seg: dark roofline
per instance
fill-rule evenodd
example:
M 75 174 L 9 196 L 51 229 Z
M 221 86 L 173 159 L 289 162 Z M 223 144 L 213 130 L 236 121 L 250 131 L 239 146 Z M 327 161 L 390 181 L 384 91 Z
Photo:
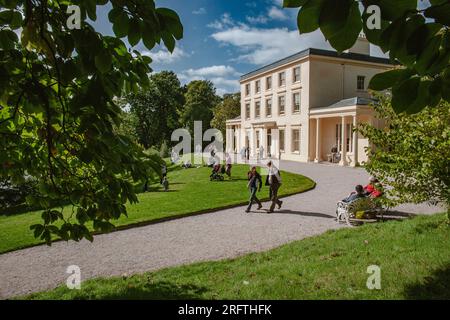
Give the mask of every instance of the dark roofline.
M 260 68 L 245 74 L 240 77 L 240 81 L 242 81 L 262 73 L 283 65 L 305 57 L 310 55 L 314 55 L 337 58 L 368 62 L 391 65 L 395 65 L 389 59 L 354 53 L 339 53 L 335 51 L 326 50 L 320 49 L 310 48 L 292 55 Z

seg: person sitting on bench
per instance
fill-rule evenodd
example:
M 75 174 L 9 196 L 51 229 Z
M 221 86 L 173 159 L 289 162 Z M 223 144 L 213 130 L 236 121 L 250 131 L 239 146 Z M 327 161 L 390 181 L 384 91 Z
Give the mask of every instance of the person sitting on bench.
M 342 200 L 342 202 L 347 203 L 353 202 L 354 201 L 360 198 L 365 198 L 364 189 L 362 185 L 358 185 L 355 187 L 355 191 L 357 192 L 352 192 L 348 197 Z

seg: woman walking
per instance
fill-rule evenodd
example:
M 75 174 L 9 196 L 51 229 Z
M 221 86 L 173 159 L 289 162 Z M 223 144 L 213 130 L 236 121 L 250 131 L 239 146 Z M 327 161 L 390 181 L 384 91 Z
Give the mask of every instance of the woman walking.
M 256 171 L 256 167 L 254 165 L 248 173 L 248 179 L 249 181 L 247 187 L 249 188 L 250 192 L 250 197 L 249 204 L 246 210 L 245 211 L 246 213 L 250 212 L 252 205 L 254 201 L 258 204 L 258 210 L 262 209 L 262 205 L 260 201 L 257 197 L 256 195 L 257 191 L 261 191 L 262 185 L 262 180 L 260 174 Z

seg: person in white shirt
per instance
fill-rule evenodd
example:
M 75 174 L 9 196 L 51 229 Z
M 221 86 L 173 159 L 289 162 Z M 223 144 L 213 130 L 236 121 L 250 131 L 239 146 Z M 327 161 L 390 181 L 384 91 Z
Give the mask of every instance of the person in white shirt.
M 278 199 L 278 191 L 281 185 L 282 181 L 278 168 L 277 168 L 272 164 L 272 160 L 267 163 L 268 169 L 267 184 L 268 184 L 270 188 L 269 195 L 272 203 L 270 207 L 269 212 L 270 213 L 274 212 L 275 206 L 276 205 L 278 205 L 278 209 L 282 209 L 281 208 L 283 202 L 282 201 Z

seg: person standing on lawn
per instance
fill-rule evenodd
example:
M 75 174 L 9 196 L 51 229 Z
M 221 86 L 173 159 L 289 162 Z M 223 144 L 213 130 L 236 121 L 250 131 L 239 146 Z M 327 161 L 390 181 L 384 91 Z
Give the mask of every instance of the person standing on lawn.
M 247 187 L 249 188 L 251 196 L 250 197 L 249 203 L 247 208 L 245 211 L 246 213 L 250 212 L 252 205 L 254 201 L 258 204 L 258 210 L 262 209 L 262 205 L 260 201 L 257 197 L 256 195 L 257 191 L 261 191 L 262 185 L 262 180 L 260 175 L 257 171 L 255 166 L 254 165 L 248 173 L 248 183 Z
M 267 184 L 269 185 L 270 189 L 269 193 L 270 199 L 272 203 L 268 212 L 270 213 L 274 212 L 275 206 L 276 205 L 278 205 L 278 209 L 282 209 L 281 208 L 283 202 L 278 199 L 278 191 L 280 187 L 282 182 L 280 174 L 278 168 L 276 168 L 270 160 L 267 164 L 268 169 Z

